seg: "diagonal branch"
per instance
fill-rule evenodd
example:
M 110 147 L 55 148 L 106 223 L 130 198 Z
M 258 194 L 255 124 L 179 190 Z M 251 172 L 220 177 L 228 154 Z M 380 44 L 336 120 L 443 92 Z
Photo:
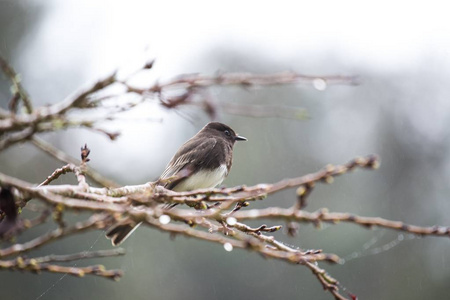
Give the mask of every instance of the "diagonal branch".
M 1 55 L 0 57 L 0 68 L 3 72 L 11 81 L 13 85 L 11 90 L 13 94 L 13 100 L 10 105 L 12 113 L 15 113 L 16 109 L 16 100 L 20 99 L 22 100 L 27 113 L 29 114 L 33 112 L 33 107 L 31 101 L 28 94 L 22 85 L 20 76 L 16 72 Z

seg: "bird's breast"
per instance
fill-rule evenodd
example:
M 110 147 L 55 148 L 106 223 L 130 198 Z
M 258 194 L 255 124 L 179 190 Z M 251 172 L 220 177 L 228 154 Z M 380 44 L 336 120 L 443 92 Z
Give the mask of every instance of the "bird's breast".
M 206 169 L 200 170 L 191 175 L 181 182 L 175 186 L 172 190 L 177 192 L 186 191 L 205 188 L 212 188 L 222 183 L 228 173 L 227 165 L 223 164 L 217 168 L 213 169 Z

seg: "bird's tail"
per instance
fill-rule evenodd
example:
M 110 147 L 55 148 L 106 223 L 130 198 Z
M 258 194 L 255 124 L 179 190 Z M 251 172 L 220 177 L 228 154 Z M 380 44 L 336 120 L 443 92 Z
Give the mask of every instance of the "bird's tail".
M 137 223 L 137 224 L 129 220 L 128 220 L 110 228 L 106 234 L 106 237 L 111 240 L 113 246 L 117 246 L 119 245 L 124 241 L 138 228 L 141 223 Z

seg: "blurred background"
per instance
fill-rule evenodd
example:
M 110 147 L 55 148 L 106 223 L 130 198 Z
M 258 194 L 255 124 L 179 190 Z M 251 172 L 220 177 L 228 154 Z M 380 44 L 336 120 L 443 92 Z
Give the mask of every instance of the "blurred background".
M 330 163 L 343 163 L 356 156 L 377 153 L 383 161 L 378 171 L 358 171 L 335 180 L 332 185 L 320 185 L 309 198 L 309 212 L 324 207 L 334 211 L 387 218 L 423 226 L 450 225 L 450 130 L 450 25 L 445 8 L 429 3 L 379 1 L 371 5 L 358 1 L 281 1 L 266 3 L 259 1 L 230 1 L 219 3 L 208 1 L 64 1 L 0 0 L 0 51 L 22 76 L 23 83 L 37 106 L 60 101 L 84 84 L 94 81 L 115 69 L 127 69 L 141 58 L 155 58 L 156 62 L 147 79 L 149 84 L 185 73 L 247 72 L 270 73 L 288 70 L 314 75 L 359 75 L 363 84 L 357 86 L 329 86 L 324 91 L 296 85 L 245 90 L 231 87 L 210 89 L 214 99 L 221 102 L 301 107 L 307 110 L 309 119 L 259 118 L 222 114 L 219 119 L 250 140 L 236 145 L 232 172 L 224 183 L 228 186 L 276 181 L 313 172 Z M 333 299 L 306 268 L 264 258 L 243 250 L 226 251 L 219 245 L 179 237 L 173 242 L 166 234 L 142 227 L 122 245 L 128 251 L 125 257 L 78 262 L 80 266 L 95 263 L 125 270 L 125 276 L 119 283 L 89 276 L 82 279 L 46 273 L 39 275 L 0 271 L 1 299 Z M 290 239 L 281 231 L 275 236 L 288 244 L 337 254 L 347 261 L 342 265 L 320 265 L 361 299 L 446 299 L 450 293 L 450 242 L 448 238 L 418 237 L 382 229 L 369 230 L 349 224 L 325 225 L 319 229 L 301 223 L 299 235 Z M 122 133 L 114 143 L 100 135 L 79 128 L 40 136 L 77 158 L 84 142 L 92 149 L 90 165 L 121 184 L 140 184 L 158 177 L 178 147 L 208 122 L 208 117 L 197 108 L 184 108 L 177 112 L 163 109 L 154 100 L 104 126 Z M 0 153 L 0 172 L 36 183 L 41 182 L 61 164 L 25 143 Z M 110 248 L 110 243 L 100 231 L 64 239 L 35 251 L 29 255 L 62 254 Z M 295 201 L 295 190 L 279 193 L 256 203 L 250 207 L 289 206 Z M 0 84 L 0 107 L 6 107 L 9 99 L 9 82 L 2 80 Z M 51 228 L 42 226 L 18 238 L 24 241 Z M 71 182 L 71 175 L 55 183 Z

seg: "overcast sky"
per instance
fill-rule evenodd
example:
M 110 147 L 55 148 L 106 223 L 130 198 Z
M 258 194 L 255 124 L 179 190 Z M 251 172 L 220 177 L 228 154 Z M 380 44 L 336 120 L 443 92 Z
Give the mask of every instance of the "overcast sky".
M 368 66 L 384 70 L 393 70 L 410 66 L 423 58 L 431 57 L 447 64 L 450 60 L 450 23 L 447 16 L 449 12 L 444 5 L 437 5 L 430 1 L 380 1 L 369 3 L 362 1 L 211 1 L 141 1 L 137 0 L 121 1 L 100 1 L 84 0 L 58 1 L 54 0 L 41 25 L 33 34 L 34 41 L 27 50 L 30 63 L 35 58 L 37 53 L 61 66 L 73 66 L 73 62 L 78 60 L 96 76 L 99 72 L 126 64 L 148 49 L 148 55 L 158 58 L 159 76 L 168 76 L 189 70 L 183 69 L 187 61 L 201 55 L 210 48 L 222 44 L 238 50 L 247 48 L 279 58 L 312 55 L 319 56 L 323 53 L 331 51 L 346 58 L 349 63 Z M 91 54 L 86 60 L 86 51 Z

